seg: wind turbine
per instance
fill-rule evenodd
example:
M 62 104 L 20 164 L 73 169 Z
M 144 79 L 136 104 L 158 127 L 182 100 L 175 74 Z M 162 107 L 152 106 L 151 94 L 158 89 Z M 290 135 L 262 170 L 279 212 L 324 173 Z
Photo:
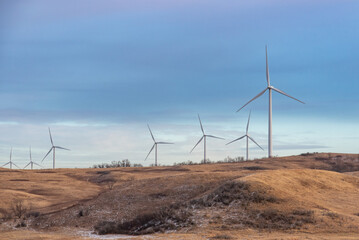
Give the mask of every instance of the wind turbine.
M 273 90 L 279 93 L 295 100 L 303 104 L 305 104 L 305 103 L 297 99 L 278 89 L 272 86 L 271 87 L 269 73 L 268 61 L 267 50 L 267 46 L 265 47 L 266 51 L 266 71 L 267 87 L 261 92 L 253 98 L 238 110 L 236 111 L 238 112 L 246 106 L 251 102 L 258 98 L 262 95 L 268 90 L 269 94 L 269 112 L 268 119 L 269 117 L 268 124 L 268 157 L 271 158 L 272 156 L 272 90 Z
M 190 152 L 191 154 L 192 152 L 201 141 L 204 140 L 204 163 L 206 163 L 206 137 L 208 137 L 220 139 L 224 140 L 224 138 L 221 138 L 216 136 L 210 135 L 206 135 L 203 128 L 199 114 L 198 113 L 198 117 L 200 124 L 201 130 L 203 134 L 199 141 L 197 143 L 192 149 Z
M 19 167 L 14 163 L 12 161 L 12 148 L 11 146 L 10 157 L 10 161 L 0 167 L 3 167 L 9 164 L 10 164 L 10 169 L 12 169 L 12 165 L 14 165 L 18 168 L 20 169 L 20 167 Z
M 160 144 L 172 144 L 174 143 L 166 142 L 156 142 L 156 141 L 148 124 L 147 125 L 149 130 L 152 138 L 154 142 L 154 143 L 151 149 L 145 159 L 146 161 L 148 157 L 154 148 L 155 148 L 155 166 L 157 166 L 157 145 Z
M 242 139 L 246 137 L 246 158 L 248 162 L 249 159 L 249 150 L 248 145 L 249 139 L 253 142 L 260 148 L 263 150 L 265 150 L 250 136 L 249 136 L 248 132 L 250 120 L 251 112 L 250 113 L 248 119 L 246 130 L 246 134 L 245 135 L 230 142 L 225 145 L 228 145 L 232 143 Z
M 55 149 L 58 148 L 56 149 L 61 149 L 70 151 L 70 149 L 65 148 L 58 146 L 54 146 L 53 141 L 51 134 L 50 128 L 47 129 L 49 129 L 49 133 L 52 146 L 49 151 L 42 160 L 41 162 L 43 162 L 45 158 L 49 155 L 52 150 L 53 152 L 53 170 L 55 167 Z
M 30 147 L 30 151 L 29 149 L 30 157 L 30 161 L 24 168 L 24 169 L 28 166 L 30 165 L 31 167 L 31 171 L 33 168 L 33 166 L 34 164 L 40 167 L 42 167 L 42 166 L 32 161 L 31 149 L 31 145 Z

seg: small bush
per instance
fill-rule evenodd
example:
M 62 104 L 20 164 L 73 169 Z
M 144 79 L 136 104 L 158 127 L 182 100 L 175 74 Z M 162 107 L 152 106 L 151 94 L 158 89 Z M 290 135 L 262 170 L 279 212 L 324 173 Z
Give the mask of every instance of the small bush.
M 26 218 L 32 218 L 30 217 L 36 218 L 40 216 L 40 212 L 34 211 L 30 212 L 29 211 L 26 215 L 25 214 Z

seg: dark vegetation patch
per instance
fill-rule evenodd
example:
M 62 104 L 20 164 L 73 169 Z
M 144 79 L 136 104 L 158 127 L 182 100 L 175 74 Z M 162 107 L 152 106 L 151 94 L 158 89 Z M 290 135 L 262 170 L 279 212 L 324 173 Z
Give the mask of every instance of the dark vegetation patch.
M 308 153 L 303 153 L 299 155 L 302 156 L 311 156 L 319 153 L 317 152 L 312 153 L 306 152 Z
M 267 209 L 263 210 L 252 210 L 243 212 L 241 215 L 234 218 L 230 218 L 225 221 L 226 224 L 234 227 L 239 225 L 240 228 L 247 227 L 258 229 L 278 230 L 282 230 L 299 229 L 305 224 L 313 224 L 316 222 L 313 215 L 313 211 L 301 210 L 295 210 L 289 213 L 283 212 L 273 209 Z
M 12 179 L 9 181 L 30 181 L 27 179 Z
M 193 223 L 190 219 L 191 214 L 187 210 L 180 208 L 176 208 L 166 207 L 157 211 L 150 213 L 139 215 L 130 221 L 119 223 L 107 221 L 101 222 L 97 224 L 94 228 L 97 233 L 101 235 L 106 234 L 125 234 L 136 235 L 149 234 L 157 232 L 163 232 L 167 230 L 175 230 L 192 225 Z
M 242 169 L 255 171 L 260 170 L 267 170 L 267 168 L 259 166 L 246 166 L 248 167 L 243 167 Z
M 29 212 L 25 215 L 27 219 L 28 218 L 36 218 L 40 216 L 40 212 L 36 211 L 32 211 L 30 212 Z
M 15 225 L 15 229 L 16 228 L 26 227 L 28 225 L 23 221 L 19 222 L 19 223 Z
M 359 216 L 359 211 L 358 213 L 354 213 L 354 215 Z
M 111 175 L 111 171 L 96 171 L 94 176 L 92 176 L 89 178 L 88 179 L 89 182 L 101 185 L 106 185 L 110 184 L 110 186 L 113 182 L 113 185 L 116 181 L 116 179 Z
M 159 192 L 161 193 L 155 193 L 148 195 L 152 198 L 163 198 L 167 196 L 167 193 Z
M 217 235 L 216 235 L 210 238 L 211 239 L 232 239 L 234 238 L 226 234 L 219 234 Z
M 106 175 L 111 173 L 111 171 L 96 171 L 96 174 L 102 175 Z
M 280 201 L 273 197 L 266 195 L 265 192 L 251 191 L 249 184 L 241 181 L 231 181 L 224 184 L 211 193 L 201 198 L 190 201 L 190 204 L 198 206 L 208 207 L 220 204 L 227 205 L 231 204 L 235 200 L 239 202 L 241 206 L 247 206 L 251 203 L 262 203 L 266 202 L 275 203 Z
M 339 155 L 330 155 L 330 153 L 328 157 L 315 157 L 315 161 L 320 161 L 329 165 L 327 168 L 323 168 L 324 170 L 328 170 L 342 173 L 343 172 L 348 172 L 359 171 L 359 155 L 358 157 L 354 157 Z
M 47 189 L 35 189 L 28 191 L 28 193 L 38 195 L 42 195 L 46 196 L 53 195 L 57 195 L 53 193 L 52 194 L 51 190 Z
M 97 223 L 94 228 L 98 234 L 128 234 L 132 235 L 149 234 L 156 232 L 163 232 L 169 230 L 178 230 L 185 227 L 189 227 L 195 224 L 192 212 L 195 209 L 200 209 L 208 207 L 228 205 L 235 202 L 245 209 L 252 203 L 276 203 L 280 201 L 273 197 L 265 195 L 265 192 L 251 191 L 249 184 L 241 181 L 230 181 L 217 188 L 212 192 L 196 199 L 182 203 L 175 204 L 155 210 L 145 214 L 138 215 L 129 221 L 121 222 L 105 221 Z M 166 194 L 160 193 L 149 195 L 153 197 L 164 197 Z
M 332 212 L 328 212 L 324 213 L 324 215 L 329 217 L 333 219 L 339 218 L 339 214 Z

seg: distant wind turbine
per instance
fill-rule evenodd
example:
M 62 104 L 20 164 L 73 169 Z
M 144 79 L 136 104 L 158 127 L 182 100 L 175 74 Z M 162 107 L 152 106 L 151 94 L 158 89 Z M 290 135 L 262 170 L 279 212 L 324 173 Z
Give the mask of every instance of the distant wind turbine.
M 174 143 L 166 142 L 156 142 L 156 141 L 149 126 L 150 125 L 147 125 L 150 132 L 152 138 L 154 142 L 154 143 L 151 149 L 145 159 L 146 161 L 148 157 L 154 148 L 155 148 L 155 166 L 157 166 L 157 145 L 160 144 L 172 144 Z
M 30 151 L 29 149 L 30 157 L 30 161 L 24 168 L 24 169 L 28 166 L 30 165 L 32 171 L 33 167 L 34 164 L 40 167 L 42 167 L 42 166 L 32 161 L 31 149 L 31 145 L 30 147 Z
M 221 138 L 216 136 L 210 135 L 206 135 L 203 128 L 199 114 L 198 113 L 198 117 L 200 124 L 201 130 L 203 134 L 199 141 L 197 143 L 192 149 L 190 152 L 191 154 L 192 152 L 201 141 L 204 140 L 204 163 L 206 163 L 206 137 L 215 138 L 224 140 L 224 138 Z
M 49 133 L 52 146 L 49 151 L 42 160 L 41 162 L 43 162 L 46 157 L 51 153 L 52 150 L 53 152 L 53 170 L 55 167 L 55 149 L 58 148 L 56 149 L 61 149 L 70 151 L 70 149 L 65 148 L 58 146 L 54 146 L 53 141 L 51 134 L 50 127 L 49 129 Z
M 248 162 L 249 158 L 249 150 L 248 145 L 249 139 L 253 142 L 260 148 L 263 150 L 265 150 L 251 137 L 250 137 L 248 133 L 250 120 L 251 115 L 251 111 L 248 118 L 248 120 L 246 129 L 246 133 L 245 135 L 230 142 L 225 145 L 228 145 L 232 143 L 242 139 L 246 137 L 246 159 Z
M 261 92 L 243 106 L 238 110 L 236 111 L 238 112 L 250 103 L 262 95 L 268 90 L 269 92 L 269 108 L 268 135 L 268 157 L 271 158 L 272 156 L 272 90 L 273 90 L 279 93 L 295 100 L 299 102 L 304 104 L 305 103 L 295 98 L 276 88 L 270 85 L 269 69 L 268 65 L 267 46 L 266 47 L 266 71 L 267 87 Z
M 9 164 L 10 165 L 10 169 L 12 169 L 12 165 L 14 165 L 18 168 L 20 169 L 20 167 L 19 167 L 14 163 L 12 161 L 12 148 L 11 146 L 10 157 L 10 161 L 0 167 L 3 167 Z

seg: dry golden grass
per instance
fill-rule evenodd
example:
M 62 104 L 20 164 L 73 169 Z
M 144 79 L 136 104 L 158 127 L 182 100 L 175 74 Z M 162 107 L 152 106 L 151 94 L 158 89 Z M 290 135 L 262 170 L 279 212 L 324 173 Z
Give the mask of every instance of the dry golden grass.
M 313 155 L 297 156 L 270 159 L 262 159 L 248 162 L 166 167 L 98 169 L 12 170 L 0 168 L 0 208 L 9 209 L 14 200 L 23 198 L 32 210 L 41 212 L 45 216 L 39 223 L 41 227 L 37 231 L 21 229 L 14 230 L 5 224 L 0 224 L 0 239 L 90 239 L 79 235 L 78 229 L 84 228 L 90 230 L 99 217 L 92 213 L 102 210 L 101 218 L 130 219 L 140 213 L 163 206 L 200 197 L 216 188 L 228 180 L 238 180 L 248 182 L 253 190 L 258 190 L 281 200 L 280 203 L 252 204 L 252 209 L 277 209 L 283 212 L 299 209 L 312 210 L 317 221 L 315 224 L 305 226 L 304 230 L 298 230 L 287 232 L 273 230 L 272 232 L 247 229 L 234 229 L 220 230 L 219 224 L 206 222 L 203 226 L 190 229 L 187 233 L 180 231 L 176 233 L 159 234 L 151 235 L 156 239 L 219 239 L 221 235 L 239 239 L 359 239 L 359 198 L 358 155 L 321 153 Z M 230 209 L 204 210 L 203 216 L 212 217 L 216 214 L 233 214 Z M 91 209 L 90 214 L 84 218 L 74 218 L 80 209 Z M 109 190 L 105 179 L 116 179 L 114 190 Z M 349 167 L 353 168 L 353 172 L 341 173 L 326 170 L 346 171 Z M 53 222 L 57 228 L 43 228 L 49 222 Z M 127 239 L 146 239 L 146 237 L 140 236 Z

